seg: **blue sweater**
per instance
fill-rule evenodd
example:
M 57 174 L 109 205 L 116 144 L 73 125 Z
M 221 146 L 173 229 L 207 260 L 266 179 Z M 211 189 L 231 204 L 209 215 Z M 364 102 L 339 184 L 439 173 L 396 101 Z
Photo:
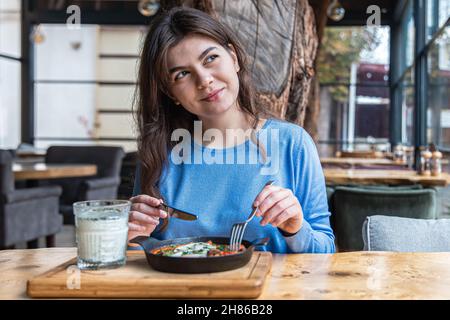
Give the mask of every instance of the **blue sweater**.
M 168 227 L 161 232 L 158 227 L 152 234 L 152 238 L 163 239 L 197 236 L 230 236 L 231 228 L 234 223 L 245 221 L 251 211 L 252 203 L 268 180 L 275 180 L 275 185 L 292 190 L 302 206 L 304 218 L 302 227 L 298 233 L 292 236 L 286 237 L 275 227 L 269 224 L 265 226 L 260 225 L 261 217 L 256 217 L 248 224 L 244 239 L 251 241 L 259 238 L 270 237 L 269 245 L 258 249 L 278 253 L 335 253 L 334 236 L 330 224 L 324 176 L 314 142 L 306 131 L 298 125 L 275 119 L 269 119 L 257 133 L 264 147 L 266 158 L 265 163 L 261 150 L 250 140 L 234 147 L 222 149 L 214 149 L 206 147 L 193 140 L 182 141 L 183 152 L 178 148 L 169 155 L 168 165 L 164 168 L 158 184 L 162 197 L 166 203 L 179 209 L 194 213 L 200 217 L 197 221 L 185 221 L 174 218 L 170 219 Z M 140 175 L 138 166 L 133 194 L 140 194 Z M 185 160 L 180 164 L 180 154 Z

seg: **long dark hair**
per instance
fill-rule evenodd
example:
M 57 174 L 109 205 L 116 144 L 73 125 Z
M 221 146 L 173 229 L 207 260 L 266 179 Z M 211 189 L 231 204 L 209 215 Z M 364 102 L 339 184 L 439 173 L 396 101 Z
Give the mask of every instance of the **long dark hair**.
M 209 37 L 230 51 L 229 43 L 234 47 L 240 68 L 238 75 L 239 81 L 238 106 L 250 119 L 252 128 L 256 129 L 262 115 L 268 114 L 264 108 L 255 106 L 255 93 L 251 83 L 251 77 L 248 69 L 246 54 L 231 30 L 211 16 L 199 10 L 185 7 L 176 7 L 155 17 L 150 26 L 142 49 L 138 74 L 138 85 L 136 89 L 134 108 L 137 108 L 135 115 L 138 128 L 138 154 L 141 165 L 141 192 L 157 198 L 162 197 L 157 186 L 171 149 L 177 143 L 170 140 L 173 130 L 183 127 L 193 134 L 194 122 L 198 117 L 176 104 L 168 95 L 168 85 L 167 54 L 169 49 L 177 44 L 186 36 L 196 34 Z

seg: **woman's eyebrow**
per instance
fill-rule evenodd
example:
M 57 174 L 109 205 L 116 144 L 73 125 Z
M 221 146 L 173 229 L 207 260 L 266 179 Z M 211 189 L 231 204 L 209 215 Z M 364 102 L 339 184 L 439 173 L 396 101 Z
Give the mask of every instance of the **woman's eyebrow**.
M 198 58 L 198 60 L 204 59 L 202 58 L 207 55 L 211 50 L 216 49 L 218 48 L 216 47 L 212 46 L 214 47 L 210 47 L 203 51 Z M 170 74 L 177 71 L 181 69 L 185 69 L 188 67 L 182 66 L 175 66 L 177 67 L 170 68 L 169 71 Z

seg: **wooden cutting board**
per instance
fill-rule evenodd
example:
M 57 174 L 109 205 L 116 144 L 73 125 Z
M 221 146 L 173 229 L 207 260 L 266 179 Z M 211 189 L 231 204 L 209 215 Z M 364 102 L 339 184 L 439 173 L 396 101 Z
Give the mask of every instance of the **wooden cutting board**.
M 148 264 L 143 251 L 128 251 L 126 265 L 117 269 L 87 270 L 80 271 L 76 266 L 76 257 L 59 266 L 27 282 L 27 293 L 30 297 L 41 298 L 256 298 L 260 295 L 267 275 L 271 269 L 272 261 L 272 256 L 270 252 L 254 252 L 251 261 L 245 266 L 238 269 L 223 272 L 199 274 L 177 274 L 160 272 L 152 269 Z

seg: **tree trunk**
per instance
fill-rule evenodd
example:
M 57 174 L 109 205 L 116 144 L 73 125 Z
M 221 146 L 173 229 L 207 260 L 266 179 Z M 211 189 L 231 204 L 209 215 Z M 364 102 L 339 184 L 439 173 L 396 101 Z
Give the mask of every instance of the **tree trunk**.
M 320 86 L 319 81 L 317 73 L 312 80 L 311 88 L 308 102 L 305 114 L 304 128 L 312 137 L 315 142 L 317 143 L 319 139 L 318 132 L 318 123 L 320 111 Z M 324 30 L 328 19 L 326 11 L 330 0 L 322 0 L 319 2 L 316 1 L 312 3 L 312 7 L 314 11 L 315 19 L 317 23 L 317 30 L 318 46 L 316 56 L 318 57 L 321 47 L 322 39 Z M 317 58 L 314 63 L 314 70 L 317 70 L 316 65 Z
M 315 74 L 314 64 L 317 50 L 318 42 L 314 12 L 307 0 L 254 0 L 250 1 L 198 0 L 171 0 L 162 2 L 163 8 L 167 9 L 176 5 L 183 5 L 200 9 L 214 16 L 233 30 L 244 47 L 249 57 L 254 84 L 257 92 L 257 102 L 264 104 L 274 113 L 282 118 L 303 126 L 311 87 L 311 81 Z

